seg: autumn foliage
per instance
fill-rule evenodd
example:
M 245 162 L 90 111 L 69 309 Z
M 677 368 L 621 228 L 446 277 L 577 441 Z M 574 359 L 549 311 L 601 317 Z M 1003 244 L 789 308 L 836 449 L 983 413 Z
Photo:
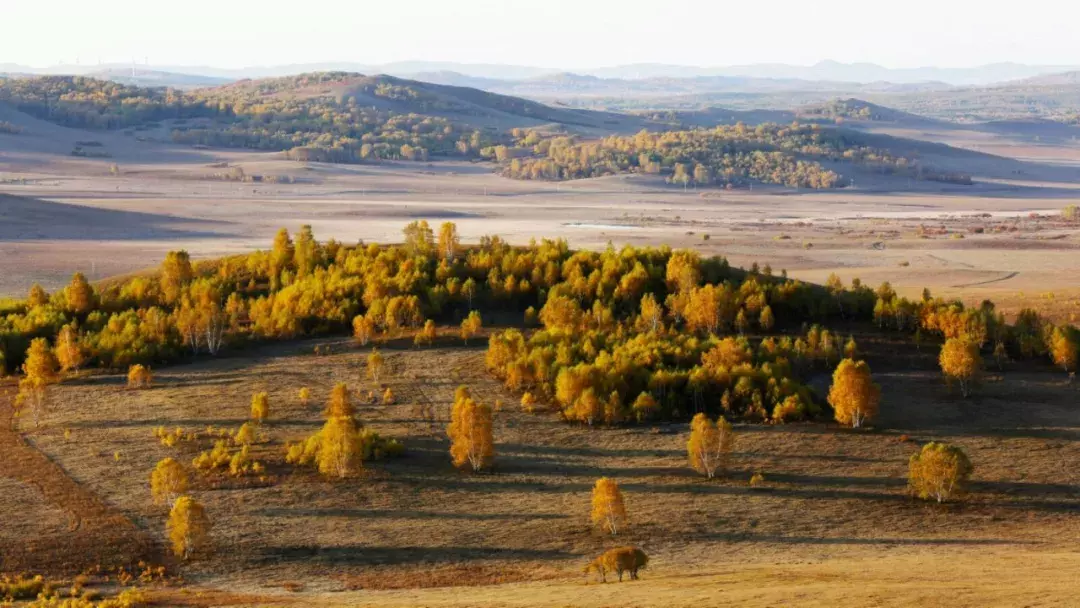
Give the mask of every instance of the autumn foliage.
M 966 397 L 970 396 L 973 383 L 977 380 L 982 368 L 982 360 L 978 344 L 972 339 L 965 337 L 949 338 L 942 347 L 939 358 L 940 367 L 946 377 L 959 383 L 962 395 Z
M 450 451 L 452 462 L 457 468 L 469 468 L 474 472 L 489 468 L 494 460 L 493 414 L 489 406 L 476 402 L 465 387 L 460 387 L 456 392 L 451 414 L 451 423 L 446 430 L 451 442 Z
M 960 448 L 942 443 L 932 442 L 923 446 L 921 451 L 912 456 L 909 463 L 909 488 L 914 495 L 922 499 L 935 501 L 941 503 L 963 495 L 973 470 L 972 466 L 966 455 Z
M 697 413 L 691 423 L 691 431 L 687 446 L 688 459 L 692 468 L 696 471 L 712 479 L 718 471 L 723 471 L 730 460 L 735 441 L 735 437 L 730 423 L 721 416 L 713 423 L 705 413 Z
M 269 415 L 269 400 L 267 392 L 259 392 L 252 395 L 250 413 L 251 419 L 260 424 L 267 419 Z
M 168 537 L 174 554 L 186 560 L 193 554 L 209 547 L 209 534 L 211 527 L 211 523 L 202 504 L 188 496 L 180 496 L 175 502 L 171 510 L 167 524 Z
M 834 372 L 833 380 L 827 400 L 834 407 L 836 421 L 857 428 L 874 418 L 877 413 L 880 400 L 880 387 L 872 381 L 869 367 L 865 361 L 855 361 L 851 359 L 843 359 Z
M 617 535 L 619 530 L 625 527 L 627 520 L 627 513 L 623 494 L 617 482 L 605 477 L 597 480 L 592 492 L 592 499 L 591 520 L 594 526 L 612 535 Z
M 152 372 L 149 367 L 139 364 L 135 364 L 130 367 L 127 376 L 127 387 L 133 389 L 146 389 L 151 388 L 153 380 Z
M 49 348 L 47 340 L 43 338 L 37 338 L 32 341 L 23 366 L 24 377 L 19 381 L 18 390 L 15 401 L 16 411 L 20 412 L 25 409 L 30 409 L 33 416 L 35 426 L 39 425 L 41 416 L 45 413 L 48 398 L 49 386 L 60 380 L 57 371 L 58 364 L 53 353 Z
M 170 504 L 182 495 L 186 493 L 189 485 L 189 477 L 181 464 L 172 458 L 166 458 L 159 461 L 152 472 L 150 481 L 152 498 L 156 504 Z

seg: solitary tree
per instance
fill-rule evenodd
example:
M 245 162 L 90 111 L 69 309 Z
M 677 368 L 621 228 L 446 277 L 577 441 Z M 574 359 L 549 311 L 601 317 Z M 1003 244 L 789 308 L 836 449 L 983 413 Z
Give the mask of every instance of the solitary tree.
M 168 535 L 174 554 L 186 560 L 194 553 L 207 547 L 209 543 L 209 533 L 211 524 L 202 505 L 189 496 L 182 496 L 174 502 L 167 524 Z
M 380 379 L 384 365 L 384 359 L 377 349 L 375 349 L 367 356 L 367 363 L 368 373 L 373 383 L 378 384 L 380 383 Z
M 454 466 L 461 468 L 470 467 L 474 472 L 490 467 L 494 458 L 493 415 L 490 407 L 476 402 L 464 387 L 460 387 L 457 391 L 447 432 L 451 442 L 450 452 Z
M 594 525 L 613 535 L 617 535 L 619 529 L 625 526 L 627 518 L 625 503 L 623 495 L 618 485 L 614 480 L 605 477 L 597 480 L 592 493 L 592 505 L 591 520 Z
M 189 485 L 188 474 L 180 463 L 170 457 L 159 461 L 152 472 L 150 481 L 152 498 L 156 504 L 166 504 L 173 503 L 180 496 L 186 493 Z
M 269 406 L 268 395 L 265 391 L 253 394 L 251 405 L 251 419 L 259 423 L 265 421 L 269 414 Z
M 482 320 L 479 312 L 475 311 L 471 311 L 466 319 L 462 323 L 460 329 L 460 334 L 466 345 L 470 337 L 472 337 L 478 333 L 482 326 Z
M 947 378 L 957 380 L 960 385 L 962 395 L 967 398 L 970 394 L 972 384 L 977 378 L 982 366 L 982 360 L 978 345 L 972 340 L 961 337 L 948 339 L 943 346 L 939 358 L 940 367 Z
M 362 468 L 362 450 L 357 425 L 353 418 L 346 416 L 334 416 L 327 420 L 319 434 L 319 444 L 316 458 L 319 471 L 329 477 L 344 478 Z
M 730 424 L 721 415 L 714 424 L 705 413 L 697 413 L 691 423 L 691 433 L 687 444 L 688 458 L 692 468 L 712 479 L 718 470 L 722 471 L 726 466 L 733 450 L 735 437 Z
M 32 411 L 35 427 L 40 423 L 40 418 L 45 412 L 48 396 L 48 387 L 59 380 L 56 370 L 58 363 L 45 338 L 37 338 L 31 341 L 23 367 L 24 376 L 19 382 L 17 395 L 15 401 L 16 412 L 28 408 Z
M 150 388 L 152 384 L 152 373 L 149 367 L 139 364 L 135 364 L 129 367 L 129 371 L 127 377 L 127 387 L 133 389 L 143 389 Z
M 300 403 L 303 407 L 307 407 L 309 405 L 311 397 L 311 390 L 307 387 L 301 387 L 298 392 L 298 398 Z
M 836 421 L 858 428 L 877 414 L 880 399 L 880 387 L 872 381 L 870 369 L 865 361 L 855 361 L 844 358 L 835 370 L 828 398 L 829 403 L 834 407 Z
M 932 442 L 923 446 L 922 450 L 911 457 L 909 465 L 909 487 L 913 494 L 924 500 L 932 499 L 940 503 L 962 495 L 973 471 L 973 467 L 965 454 L 960 448 L 942 443 Z

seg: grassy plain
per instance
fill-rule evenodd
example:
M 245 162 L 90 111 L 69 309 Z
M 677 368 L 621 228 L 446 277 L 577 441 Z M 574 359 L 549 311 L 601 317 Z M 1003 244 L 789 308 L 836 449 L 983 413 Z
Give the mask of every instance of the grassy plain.
M 301 407 L 295 392 L 306 385 L 320 403 L 335 381 L 346 381 L 366 399 L 365 353 L 347 341 L 314 341 L 270 346 L 161 370 L 149 391 L 129 391 L 118 376 L 95 374 L 58 386 L 56 404 L 39 430 L 20 420 L 28 441 L 86 492 L 98 496 L 121 525 L 149 542 L 163 537 L 166 510 L 151 503 L 147 480 L 154 463 L 167 456 L 187 459 L 210 446 L 207 440 L 166 448 L 153 436 L 153 428 L 238 427 L 246 418 L 252 392 L 269 391 L 271 412 L 264 442 L 252 454 L 268 466 L 267 480 L 197 477 L 193 489 L 214 519 L 214 558 L 182 567 L 189 587 L 154 592 L 200 605 L 231 601 L 214 593 L 240 594 L 236 603 L 364 605 L 607 605 L 625 597 L 628 605 L 771 605 L 776 602 L 904 605 L 953 594 L 952 605 L 1008 605 L 1020 578 L 1039 588 L 1036 605 L 1064 605 L 1067 583 L 1046 581 L 1048 564 L 1066 571 L 1077 556 L 1080 475 L 1068 463 L 1080 460 L 1080 413 L 1074 408 L 1079 389 L 1048 365 L 1016 365 L 989 377 L 970 401 L 948 391 L 935 369 L 934 347 L 922 349 L 851 327 L 883 388 L 882 418 L 874 431 L 857 432 L 827 424 L 739 425 L 735 462 L 726 478 L 708 482 L 685 466 L 686 425 L 600 430 L 568 425 L 552 414 L 523 414 L 514 399 L 482 371 L 482 350 L 445 337 L 435 348 L 418 350 L 394 343 L 386 345 L 388 384 L 398 397 L 397 405 L 361 404 L 359 417 L 367 426 L 406 443 L 405 457 L 370 463 L 363 477 L 336 484 L 283 463 L 284 442 L 301 438 L 319 427 L 321 403 Z M 465 475 L 450 467 L 444 430 L 454 388 L 465 383 L 486 403 L 504 402 L 496 422 L 497 464 L 493 474 Z M 950 441 L 965 448 L 976 467 L 972 496 L 963 504 L 939 506 L 912 501 L 906 494 L 907 458 L 929 439 Z M 587 587 L 579 569 L 593 555 L 623 542 L 643 546 L 654 559 L 641 582 Z M 606 538 L 590 530 L 587 518 L 590 486 L 600 475 L 618 479 L 626 493 L 632 524 L 618 539 Z M 4 494 L 9 521 L 46 545 L 71 538 L 70 528 L 44 527 L 22 493 Z M 45 495 L 44 504 L 79 520 L 94 513 Z M 747 484 L 754 471 L 766 476 L 763 488 Z M 485 586 L 476 590 L 444 589 L 453 586 Z

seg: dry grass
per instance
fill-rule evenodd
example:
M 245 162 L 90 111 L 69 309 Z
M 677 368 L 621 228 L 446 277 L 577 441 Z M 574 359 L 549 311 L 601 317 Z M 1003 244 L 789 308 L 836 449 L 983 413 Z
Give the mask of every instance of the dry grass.
M 465 597 L 522 605 L 565 597 L 602 606 L 615 590 L 584 591 L 564 581 L 580 581 L 579 568 L 591 557 L 614 545 L 637 544 L 653 557 L 649 570 L 627 591 L 643 605 L 666 602 L 683 589 L 688 605 L 698 581 L 729 586 L 733 569 L 752 577 L 792 577 L 784 586 L 771 583 L 767 594 L 732 596 L 764 605 L 817 573 L 800 565 L 808 561 L 836 574 L 802 596 L 823 604 L 831 598 L 869 598 L 840 592 L 844 569 L 863 560 L 896 559 L 894 566 L 867 574 L 882 577 L 883 592 L 899 584 L 892 569 L 906 567 L 917 578 L 921 556 L 962 555 L 976 563 L 1019 552 L 1043 556 L 1071 550 L 1079 538 L 1080 472 L 1067 464 L 1080 461 L 1080 414 L 1074 406 L 1078 390 L 1047 365 L 1008 369 L 1002 378 L 990 378 L 970 401 L 948 393 L 936 372 L 930 347 L 921 353 L 886 336 L 855 333 L 886 395 L 878 429 L 858 433 L 820 423 L 773 426 L 739 425 L 734 467 L 724 479 L 709 481 L 692 473 L 685 465 L 686 425 L 600 430 L 566 425 L 551 415 L 528 415 L 508 406 L 497 418 L 497 467 L 491 474 L 470 475 L 452 469 L 443 432 L 454 388 L 465 383 L 483 400 L 517 403 L 482 372 L 482 347 L 386 348 L 386 382 L 400 398 L 396 406 L 360 404 L 360 418 L 378 432 L 403 439 L 408 451 L 403 458 L 370 464 L 362 477 L 335 484 L 283 464 L 283 445 L 318 428 L 322 403 L 334 382 L 345 381 L 366 395 L 364 351 L 344 341 L 314 341 L 269 346 L 225 358 L 158 370 L 154 389 L 129 392 L 120 376 L 94 376 L 60 385 L 55 409 L 30 439 L 88 492 L 115 506 L 146 538 L 162 536 L 166 510 L 151 503 L 147 479 L 154 462 L 170 454 L 188 461 L 202 445 L 161 446 L 152 428 L 238 427 L 247 417 L 251 393 L 266 390 L 270 396 L 269 442 L 255 447 L 253 457 L 269 465 L 266 482 L 197 477 L 193 489 L 214 521 L 215 556 L 184 567 L 185 579 L 203 589 L 223 589 L 290 602 L 336 592 L 496 585 L 479 592 L 379 597 L 392 606 L 422 596 L 426 605 L 467 605 Z M 921 443 L 933 439 L 960 443 L 976 465 L 973 494 L 965 504 L 939 506 L 911 501 L 905 490 L 906 461 Z M 632 525 L 616 539 L 603 537 L 588 528 L 589 494 L 593 481 L 602 474 L 618 479 L 626 494 Z M 303 408 L 295 395 L 299 386 L 313 387 L 313 405 Z M 754 471 L 766 474 L 762 487 L 748 485 Z M 962 580 L 939 576 L 939 590 Z M 702 578 L 683 579 L 688 567 Z M 313 355 L 315 344 L 333 354 Z

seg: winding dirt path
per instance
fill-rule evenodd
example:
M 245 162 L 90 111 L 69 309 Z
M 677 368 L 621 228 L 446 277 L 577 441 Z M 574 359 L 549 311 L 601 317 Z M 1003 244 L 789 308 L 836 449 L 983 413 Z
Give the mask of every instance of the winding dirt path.
M 12 426 L 14 387 L 0 385 L 0 477 L 12 479 L 35 487 L 47 503 L 67 513 L 71 521 L 66 531 L 27 539 L 21 544 L 0 545 L 0 572 L 28 572 L 54 574 L 76 573 L 99 565 L 105 568 L 133 564 L 141 560 L 160 564 L 161 552 L 158 543 L 145 531 L 140 529 L 128 518 L 67 475 L 61 467 L 29 444 Z M 6 505 L 13 517 L 34 518 L 34 513 L 27 513 L 17 505 Z
M 1001 282 L 1011 279 L 1019 275 L 1020 271 L 1014 271 L 1006 274 L 1006 275 L 996 278 L 983 281 L 950 286 L 953 288 L 965 288 L 990 284 Z

